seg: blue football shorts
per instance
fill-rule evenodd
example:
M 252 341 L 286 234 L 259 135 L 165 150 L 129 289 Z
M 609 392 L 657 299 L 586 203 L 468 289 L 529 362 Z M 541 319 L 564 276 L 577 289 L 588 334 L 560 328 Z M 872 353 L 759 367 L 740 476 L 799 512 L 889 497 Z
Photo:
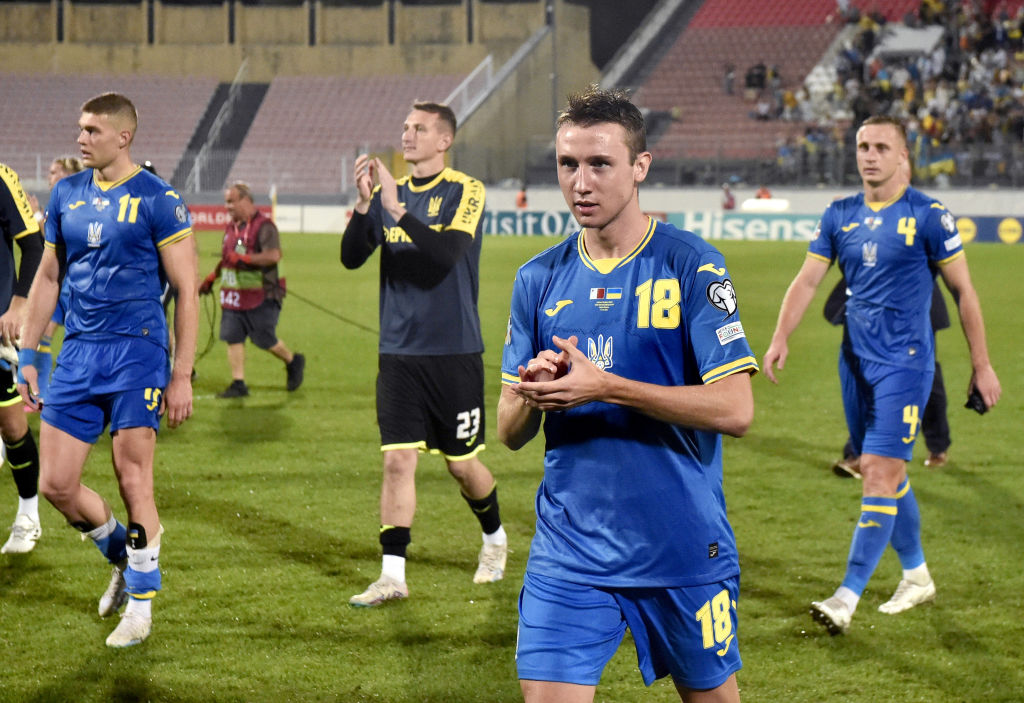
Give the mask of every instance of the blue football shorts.
M 635 644 L 639 668 L 646 686 L 669 674 L 678 684 L 701 691 L 718 687 L 742 666 L 737 639 L 736 605 L 739 587 L 739 576 L 713 584 L 671 588 L 616 588 L 587 586 L 526 572 L 519 602 L 519 624 L 516 655 L 518 677 L 522 680 L 552 681 L 597 686 L 604 668 L 617 650 L 628 626 Z
M 134 427 L 159 427 L 162 394 L 169 377 L 169 364 L 166 349 L 141 337 L 122 337 L 115 340 L 87 341 L 74 337 L 63 343 L 41 416 L 47 423 L 87 443 L 94 443 L 109 423 L 111 435 L 118 430 Z
M 926 403 L 931 390 L 934 372 L 916 370 L 860 359 L 844 348 L 840 354 L 839 371 L 844 407 L 853 450 L 856 454 L 867 453 L 908 461 L 912 458 L 913 446 L 920 429 Z

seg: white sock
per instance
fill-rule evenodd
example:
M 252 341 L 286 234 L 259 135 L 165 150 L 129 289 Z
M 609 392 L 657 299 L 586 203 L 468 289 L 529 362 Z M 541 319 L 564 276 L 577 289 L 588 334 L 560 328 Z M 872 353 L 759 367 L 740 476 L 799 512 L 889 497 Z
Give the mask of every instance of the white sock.
M 486 545 L 502 545 L 507 543 L 507 535 L 502 525 L 498 528 L 494 533 L 489 534 L 483 533 L 483 543 Z
M 406 558 L 395 555 L 389 555 L 385 554 L 382 558 L 382 566 L 381 575 L 402 583 L 406 581 L 405 572 Z
M 903 569 L 903 578 L 917 585 L 924 585 L 930 582 L 931 578 L 926 563 L 922 563 L 921 565 L 912 569 Z
M 30 498 L 23 498 L 19 497 L 19 501 L 18 514 L 27 514 L 38 524 L 39 520 L 38 509 L 38 494 Z
M 847 607 L 852 615 L 855 611 L 859 602 L 860 596 L 845 586 L 840 586 L 835 592 L 834 596 L 840 599 Z
M 116 521 L 112 514 L 106 523 L 86 533 L 88 537 L 89 537 L 95 541 L 98 541 L 110 536 L 114 532 L 116 525 Z
M 129 596 L 125 610 L 125 615 L 133 614 L 147 618 L 151 618 L 152 604 L 152 599 L 138 599 Z

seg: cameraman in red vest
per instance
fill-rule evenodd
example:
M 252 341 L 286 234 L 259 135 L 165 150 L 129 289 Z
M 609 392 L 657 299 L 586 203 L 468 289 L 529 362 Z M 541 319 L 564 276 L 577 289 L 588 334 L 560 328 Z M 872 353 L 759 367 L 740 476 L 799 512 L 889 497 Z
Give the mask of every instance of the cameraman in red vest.
M 216 268 L 204 280 L 199 289 L 200 294 L 211 293 L 214 282 L 220 276 L 220 301 L 222 308 L 220 339 L 228 344 L 227 355 L 233 381 L 218 397 L 235 398 L 249 396 L 249 390 L 244 379 L 245 351 L 244 344 L 247 337 L 258 347 L 268 351 L 285 363 L 287 375 L 286 388 L 292 392 L 302 384 L 305 364 L 304 354 L 291 352 L 275 333 L 285 292 L 285 277 L 279 276 L 278 263 L 282 257 L 279 233 L 275 224 L 255 206 L 250 186 L 237 181 L 225 191 L 225 206 L 232 220 L 226 228 L 222 244 L 222 257 Z

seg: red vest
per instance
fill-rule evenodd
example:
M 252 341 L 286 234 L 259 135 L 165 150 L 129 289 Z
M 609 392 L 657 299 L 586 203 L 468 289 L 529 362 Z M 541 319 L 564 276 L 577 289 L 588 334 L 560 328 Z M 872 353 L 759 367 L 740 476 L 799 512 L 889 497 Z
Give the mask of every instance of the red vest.
M 239 310 L 251 310 L 262 304 L 265 299 L 263 273 L 260 267 L 254 267 L 239 262 L 235 268 L 227 264 L 226 256 L 233 251 L 239 254 L 252 254 L 258 251 L 258 233 L 264 222 L 270 220 L 258 210 L 251 220 L 242 227 L 233 221 L 227 225 L 222 244 L 222 259 L 220 297 L 221 304 L 224 309 Z

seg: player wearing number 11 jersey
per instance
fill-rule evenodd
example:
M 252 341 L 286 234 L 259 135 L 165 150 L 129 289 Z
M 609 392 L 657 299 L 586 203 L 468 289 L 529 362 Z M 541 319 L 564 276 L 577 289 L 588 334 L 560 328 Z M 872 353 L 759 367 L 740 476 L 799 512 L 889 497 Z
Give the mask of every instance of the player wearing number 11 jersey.
M 190 416 L 192 409 L 191 374 L 196 342 L 197 312 L 196 257 L 188 209 L 174 188 L 132 162 L 130 148 L 139 122 L 134 105 L 123 95 L 108 92 L 83 104 L 78 141 L 87 170 L 60 181 L 53 190 L 46 220 L 46 249 L 30 293 L 19 358 L 19 393 L 32 408 L 38 407 L 39 391 L 36 347 L 56 305 L 59 292 L 57 255 L 67 257 L 66 334 L 41 415 L 40 441 L 41 491 L 75 528 L 88 535 L 113 568 L 110 585 L 99 601 L 99 616 L 111 616 L 127 601 L 125 613 L 106 641 L 109 647 L 137 645 L 151 634 L 151 601 L 161 586 L 159 563 L 161 526 L 154 498 L 153 465 L 157 430 L 162 414 L 173 429 Z M 112 438 L 112 459 L 127 517 L 124 524 L 115 518 L 110 505 L 98 494 L 81 483 L 82 471 L 91 447 L 108 424 Z M 160 299 L 165 280 L 179 291 L 175 312 L 176 347 L 173 370 L 167 368 L 167 325 Z
M 640 670 L 646 684 L 670 674 L 683 700 L 713 688 L 721 701 L 739 701 L 734 674 L 741 667 L 736 631 L 739 566 L 734 535 L 728 521 L 722 486 L 722 434 L 743 435 L 753 415 L 750 375 L 758 369 L 740 322 L 734 286 L 721 253 L 695 235 L 652 220 L 640 210 L 637 190 L 652 160 L 645 148 L 643 117 L 624 95 L 595 88 L 570 98 L 556 136 L 559 181 L 567 203 L 584 229 L 523 265 L 516 276 L 502 364 L 502 392 L 499 404 L 499 437 L 516 450 L 537 434 L 543 417 L 546 446 L 543 477 L 536 498 L 537 521 L 520 600 L 517 666 L 525 701 L 591 700 L 604 667 L 629 627 L 636 645 Z

